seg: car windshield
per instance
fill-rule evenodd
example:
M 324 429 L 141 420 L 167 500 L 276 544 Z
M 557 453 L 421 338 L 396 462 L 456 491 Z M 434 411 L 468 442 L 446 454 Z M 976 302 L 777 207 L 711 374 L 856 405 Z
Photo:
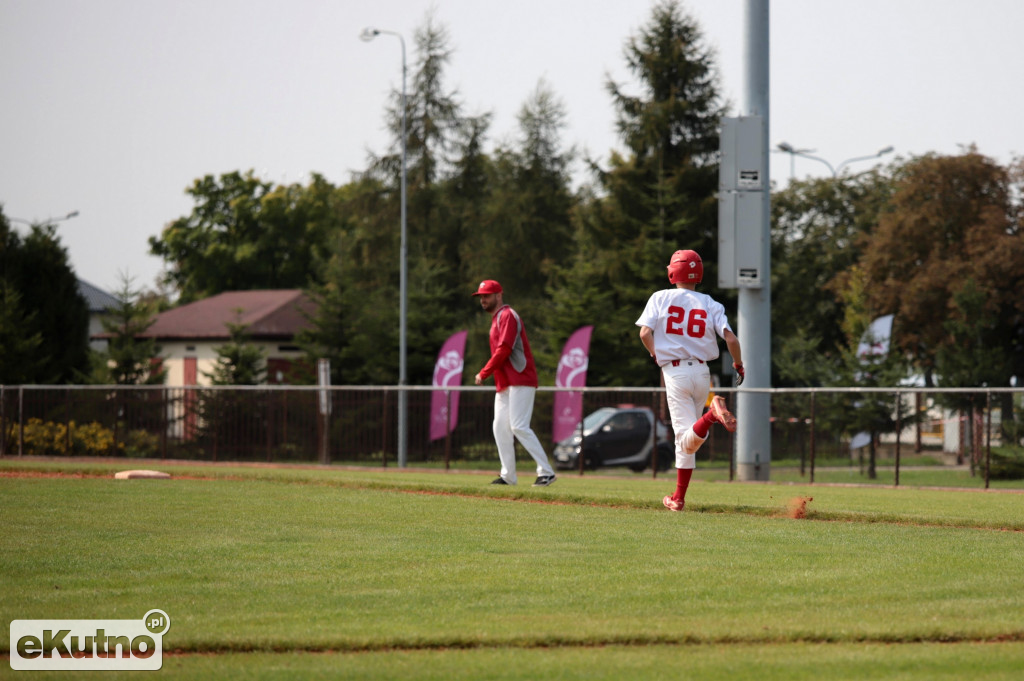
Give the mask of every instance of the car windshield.
M 610 415 L 616 412 L 615 408 L 606 407 L 597 410 L 586 416 L 583 422 L 583 427 L 584 433 L 590 433 L 600 426 Z

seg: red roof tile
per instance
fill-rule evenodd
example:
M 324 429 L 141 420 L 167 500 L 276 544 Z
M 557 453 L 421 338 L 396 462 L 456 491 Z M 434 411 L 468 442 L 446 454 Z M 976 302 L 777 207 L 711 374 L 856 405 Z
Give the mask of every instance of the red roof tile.
M 225 340 L 230 338 L 226 323 L 239 323 L 245 325 L 247 334 L 254 339 L 290 339 L 300 331 L 312 326 L 303 313 L 312 314 L 315 310 L 315 305 L 300 289 L 288 290 L 262 290 L 226 292 L 161 313 L 153 324 L 142 336 L 166 340 L 177 339 L 202 339 Z

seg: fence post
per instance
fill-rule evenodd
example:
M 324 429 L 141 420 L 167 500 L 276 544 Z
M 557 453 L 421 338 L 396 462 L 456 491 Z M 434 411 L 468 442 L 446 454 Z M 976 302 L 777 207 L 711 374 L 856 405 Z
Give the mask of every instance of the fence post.
M 985 489 L 989 489 L 989 482 L 991 450 L 991 393 L 986 391 L 986 413 L 987 417 L 986 434 L 986 449 L 985 472 Z
M 659 415 L 659 392 L 653 392 L 652 414 L 653 418 L 653 449 L 651 457 L 652 475 L 652 479 L 656 479 L 659 465 L 658 456 L 658 446 L 659 442 L 658 435 L 658 426 L 660 422 Z
M 450 470 L 451 436 L 451 390 L 445 390 L 446 402 L 446 406 L 445 413 L 446 417 L 445 430 L 445 469 L 446 471 Z
M 69 456 L 73 454 L 72 447 L 71 405 L 71 392 L 69 387 L 65 391 L 65 429 L 66 452 Z
M 900 457 L 901 451 L 900 447 L 901 439 L 901 431 L 902 427 L 901 422 L 901 395 L 898 391 L 896 394 L 896 431 L 895 454 L 895 482 L 894 486 L 899 487 L 900 463 L 901 459 Z
M 810 483 L 814 484 L 815 472 L 816 443 L 815 434 L 816 423 L 815 402 L 816 393 L 812 391 L 810 395 Z
M 584 476 L 584 468 L 585 452 L 584 447 L 585 443 L 583 423 L 585 414 L 584 401 L 585 394 L 581 391 L 581 404 L 580 417 L 578 426 L 580 439 L 580 443 L 578 457 L 578 471 L 580 476 Z
M 167 431 L 170 426 L 169 412 L 170 406 L 170 391 L 165 386 L 161 391 L 163 398 L 161 401 L 161 410 L 160 429 L 161 435 L 160 439 L 161 445 L 161 458 L 167 459 Z
M 24 386 L 19 386 L 18 395 L 18 455 L 19 457 L 23 456 L 24 426 L 23 399 Z
M 275 427 L 275 416 L 274 401 L 273 397 L 275 393 L 270 390 L 266 390 L 266 409 L 265 413 L 266 435 L 266 458 L 267 462 L 272 462 L 272 457 L 273 442 Z
M 381 449 L 382 455 L 382 467 L 387 468 L 387 440 L 389 429 L 389 422 L 388 417 L 390 412 L 388 408 L 388 404 L 389 390 L 385 389 L 383 394 L 382 430 L 382 445 Z
M 120 419 L 120 409 L 115 409 L 114 415 L 112 432 L 113 434 L 113 455 L 116 456 L 119 431 L 118 426 Z M 115 405 L 120 403 L 120 398 L 119 391 L 115 390 L 115 400 L 114 398 Z M 125 418 L 125 419 L 127 423 L 127 418 Z
M 915 424 L 915 453 L 919 453 L 923 451 L 922 436 L 922 430 L 921 425 L 923 420 L 921 415 L 922 407 L 922 400 L 921 393 L 914 393 Z

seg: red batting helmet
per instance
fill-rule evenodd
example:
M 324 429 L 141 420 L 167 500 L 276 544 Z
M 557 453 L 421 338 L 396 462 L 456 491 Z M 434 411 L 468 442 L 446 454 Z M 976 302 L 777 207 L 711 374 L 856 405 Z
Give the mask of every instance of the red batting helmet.
M 670 263 L 667 267 L 669 281 L 674 284 L 679 283 L 688 283 L 697 284 L 701 282 L 703 275 L 703 267 L 701 257 L 694 250 L 677 250 L 671 257 Z

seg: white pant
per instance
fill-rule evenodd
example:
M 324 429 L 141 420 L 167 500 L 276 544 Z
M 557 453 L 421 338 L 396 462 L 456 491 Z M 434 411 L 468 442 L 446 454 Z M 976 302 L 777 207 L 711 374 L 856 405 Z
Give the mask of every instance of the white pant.
M 511 386 L 496 394 L 493 427 L 493 431 L 501 464 L 501 477 L 512 486 L 517 483 L 515 455 L 515 439 L 518 439 L 520 443 L 537 463 L 537 476 L 555 475 L 542 446 L 531 426 L 532 414 L 536 389 L 528 386 Z
M 678 366 L 666 365 L 662 370 L 665 382 L 668 406 L 675 437 L 676 468 L 687 469 L 695 468 L 695 453 L 706 440 L 697 436 L 692 429 L 693 425 L 703 413 L 710 389 L 710 373 L 706 364 L 695 362 L 681 361 Z

